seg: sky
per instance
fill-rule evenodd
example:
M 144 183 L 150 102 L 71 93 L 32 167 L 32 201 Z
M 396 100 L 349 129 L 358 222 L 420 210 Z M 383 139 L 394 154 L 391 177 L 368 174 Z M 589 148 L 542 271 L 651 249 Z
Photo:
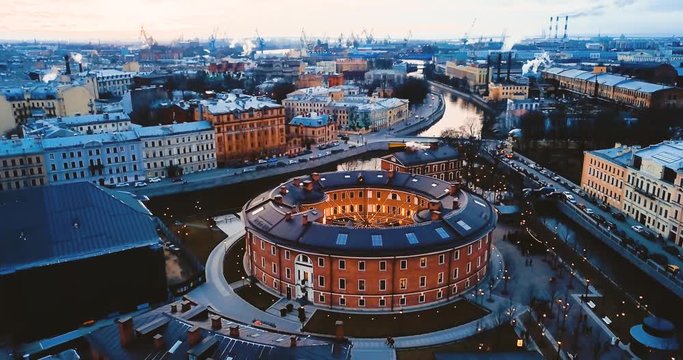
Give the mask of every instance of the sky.
M 410 30 L 416 39 L 461 39 L 466 32 L 472 37 L 505 35 L 512 38 L 541 35 L 542 31 L 547 31 L 550 16 L 569 15 L 569 36 L 602 34 L 615 35 L 683 35 L 683 0 L 489 0 L 485 1 L 457 0 L 240 0 L 0 0 L 0 39 L 14 40 L 105 41 L 138 41 L 141 26 L 160 43 L 180 39 L 205 39 L 215 31 L 219 38 L 254 38 L 256 28 L 263 37 L 299 37 L 303 27 L 310 37 L 329 37 L 334 40 L 342 33 L 347 36 L 352 32 L 358 35 L 365 29 L 371 31 L 377 39 L 403 39 Z M 562 18 L 560 25 L 560 37 L 565 23 Z

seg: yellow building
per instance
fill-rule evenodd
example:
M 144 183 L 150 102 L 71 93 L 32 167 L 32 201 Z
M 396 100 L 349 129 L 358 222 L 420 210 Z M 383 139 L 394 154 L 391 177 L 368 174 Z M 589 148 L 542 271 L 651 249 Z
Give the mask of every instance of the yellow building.
M 627 170 L 628 165 L 632 156 L 632 149 L 628 147 L 623 147 L 617 144 L 614 148 L 590 151 L 585 151 L 580 186 L 585 192 L 618 209 L 622 209 L 624 200 L 624 192 Z
M 487 68 L 485 64 L 477 64 L 459 65 L 456 63 L 450 61 L 446 63 L 446 75 L 452 78 L 466 79 L 471 90 L 476 91 L 485 88 L 490 81 L 491 81 L 492 76 L 490 72 L 487 80 Z
M 360 71 L 364 72 L 368 70 L 368 64 L 366 60 L 362 59 L 338 59 L 336 62 L 336 72 L 340 74 L 346 72 L 360 72 Z
M 28 138 L 15 138 L 7 140 L 0 140 L 0 191 L 19 189 L 26 187 L 39 186 L 47 184 L 47 174 L 40 139 Z
M 0 129 L 12 128 L 23 123 L 30 118 L 46 118 L 81 115 L 91 113 L 95 98 L 87 86 L 81 85 L 70 85 L 46 84 L 29 88 L 16 88 L 0 90 Z
M 488 90 L 489 88 L 489 99 L 491 100 L 498 101 L 507 99 L 514 100 L 523 100 L 528 98 L 529 90 L 529 86 L 525 84 L 513 83 L 489 83 Z

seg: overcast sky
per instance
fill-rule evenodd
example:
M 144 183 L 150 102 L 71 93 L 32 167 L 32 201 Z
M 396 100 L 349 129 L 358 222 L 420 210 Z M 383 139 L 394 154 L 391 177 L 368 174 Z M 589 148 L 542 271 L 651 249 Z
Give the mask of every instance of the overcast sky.
M 550 16 L 574 14 L 569 20 L 569 35 L 586 34 L 683 35 L 683 0 L 494 0 L 482 1 L 458 0 L 239 0 L 0 0 L 0 39 L 91 40 L 112 40 L 137 41 L 141 24 L 158 41 L 169 41 L 182 37 L 189 39 L 197 37 L 205 39 L 217 28 L 219 37 L 239 38 L 254 37 L 256 27 L 263 37 L 288 36 L 299 36 L 303 27 L 310 36 L 328 36 L 335 39 L 340 34 L 360 34 L 363 28 L 373 31 L 376 38 L 383 39 L 388 35 L 395 39 L 403 38 L 410 29 L 415 38 L 461 38 L 477 18 L 470 35 L 477 38 L 481 35 L 499 35 L 505 30 L 509 37 L 539 36 L 542 30 L 547 30 Z M 560 27 L 560 37 L 565 23 L 562 19 Z

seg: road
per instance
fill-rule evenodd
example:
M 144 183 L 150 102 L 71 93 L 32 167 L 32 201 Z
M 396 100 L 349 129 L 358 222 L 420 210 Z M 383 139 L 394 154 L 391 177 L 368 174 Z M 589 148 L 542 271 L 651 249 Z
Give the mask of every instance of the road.
M 638 232 L 634 231 L 632 226 L 637 225 L 643 225 L 628 216 L 625 221 L 618 220 L 613 216 L 620 210 L 612 208 L 606 211 L 598 207 L 588 199 L 584 192 L 580 190 L 579 186 L 566 179 L 559 176 L 546 169 L 537 166 L 533 161 L 518 154 L 517 153 L 514 159 L 506 159 L 502 161 L 514 170 L 529 178 L 530 174 L 537 177 L 536 183 L 540 185 L 552 187 L 559 192 L 567 192 L 571 193 L 576 201 L 576 204 L 569 204 L 576 208 L 578 212 L 590 221 L 603 229 L 603 231 L 608 231 L 605 226 L 597 224 L 596 220 L 587 213 L 588 209 L 595 214 L 601 216 L 609 222 L 616 226 L 616 230 L 612 230 L 611 232 L 625 235 L 636 243 L 646 248 L 650 254 L 659 253 L 664 255 L 669 263 L 683 268 L 683 262 L 679 258 L 664 251 L 662 245 L 666 244 L 660 240 L 652 240 L 648 239 Z M 683 278 L 680 272 L 675 279 L 680 287 Z M 489 151 L 495 149 L 493 141 L 486 144 Z M 534 167 L 530 167 L 533 163 Z

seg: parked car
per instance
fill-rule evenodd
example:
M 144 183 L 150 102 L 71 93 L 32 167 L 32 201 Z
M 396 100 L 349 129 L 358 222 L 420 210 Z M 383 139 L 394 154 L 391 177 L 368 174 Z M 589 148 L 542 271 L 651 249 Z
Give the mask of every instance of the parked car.
M 242 172 L 244 173 L 251 172 L 255 171 L 257 169 L 253 168 L 244 168 Z
M 294 159 L 290 159 L 288 163 L 291 164 L 295 164 L 299 162 L 298 160 Z
M 148 179 L 148 181 L 151 183 L 156 183 L 161 181 L 161 178 L 157 177 L 153 177 Z
M 172 182 L 176 183 L 185 181 L 182 179 L 184 178 L 179 177 L 175 177 L 177 178 L 173 178 L 172 181 Z
M 598 206 L 600 209 L 609 213 L 610 211 L 610 209 L 608 205 L 604 203 L 599 204 Z
M 634 225 L 630 227 L 633 228 L 631 229 L 638 233 L 640 233 L 644 231 L 644 228 L 642 226 L 638 225 Z
M 143 187 L 147 186 L 147 183 L 143 181 L 138 181 L 140 182 L 135 182 L 134 187 Z
M 591 208 L 585 208 L 584 211 L 585 213 L 590 215 L 595 213 L 593 211 Z
M 613 217 L 617 220 L 621 221 L 625 221 L 625 216 L 624 214 L 620 212 L 617 212 L 613 214 Z
M 119 183 L 115 185 L 116 188 L 127 187 L 131 185 L 128 183 Z
M 263 159 L 259 159 L 258 162 L 258 164 L 263 164 L 267 163 L 267 160 Z
M 297 161 L 301 162 L 308 162 L 308 159 L 306 158 L 302 158 Z

